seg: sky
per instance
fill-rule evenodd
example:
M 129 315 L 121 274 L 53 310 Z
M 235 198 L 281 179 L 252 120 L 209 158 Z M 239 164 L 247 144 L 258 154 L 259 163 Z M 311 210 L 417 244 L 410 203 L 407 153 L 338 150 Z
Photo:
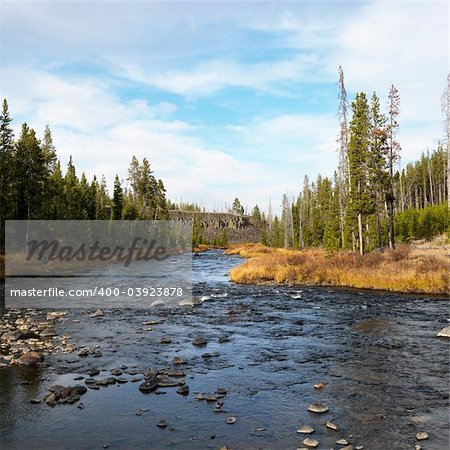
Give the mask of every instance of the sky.
M 237 196 L 249 210 L 257 203 L 266 210 L 270 197 L 276 210 L 285 191 L 294 196 L 300 190 L 305 174 L 314 180 L 318 173 L 331 177 L 337 164 L 338 107 L 337 68 L 342 65 L 350 101 L 357 92 L 377 92 L 386 110 L 388 88 L 394 83 L 401 93 L 400 138 L 403 165 L 418 158 L 423 150 L 432 149 L 444 138 L 440 102 L 448 71 L 449 13 L 448 2 L 410 1 L 328 1 L 226 2 L 84 1 L 0 1 L 0 96 L 8 100 L 16 135 L 25 121 L 41 136 L 48 123 L 63 166 L 72 155 L 79 174 L 84 170 L 88 177 L 105 175 L 110 187 L 116 172 L 127 185 L 127 171 L 132 155 L 149 160 L 157 178 L 162 178 L 171 201 L 197 202 L 209 209 L 223 210 Z

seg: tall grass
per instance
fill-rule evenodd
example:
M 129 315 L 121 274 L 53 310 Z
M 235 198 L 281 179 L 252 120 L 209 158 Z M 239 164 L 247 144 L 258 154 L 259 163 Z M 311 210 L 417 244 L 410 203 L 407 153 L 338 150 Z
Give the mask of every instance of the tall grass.
M 231 280 L 235 282 L 253 284 L 273 282 L 280 284 L 306 284 L 363 288 L 410 293 L 439 294 L 449 294 L 450 255 L 444 250 L 428 256 L 415 250 L 412 246 L 400 245 L 394 250 L 382 253 L 374 252 L 362 256 L 351 252 L 341 252 L 329 255 L 324 249 L 289 250 L 270 248 L 257 244 L 247 244 L 247 245 L 231 246 L 226 253 L 240 255 L 250 259 L 230 271 Z

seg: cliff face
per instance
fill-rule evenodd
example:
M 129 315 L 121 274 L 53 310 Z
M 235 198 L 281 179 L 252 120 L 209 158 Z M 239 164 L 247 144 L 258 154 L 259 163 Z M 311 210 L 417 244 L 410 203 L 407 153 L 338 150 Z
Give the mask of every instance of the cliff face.
M 260 242 L 260 231 L 251 221 L 250 216 L 239 215 L 228 213 L 209 213 L 173 210 L 169 212 L 171 220 L 187 222 L 192 222 L 195 216 L 199 220 L 203 231 L 204 238 L 210 241 L 219 236 L 225 229 L 227 236 L 229 243 Z

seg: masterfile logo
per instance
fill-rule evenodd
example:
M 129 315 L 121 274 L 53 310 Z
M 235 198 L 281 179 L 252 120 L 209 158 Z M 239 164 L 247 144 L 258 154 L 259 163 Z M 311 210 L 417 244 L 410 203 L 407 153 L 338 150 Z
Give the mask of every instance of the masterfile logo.
M 144 307 L 154 304 L 171 305 L 180 300 L 185 301 L 191 297 L 192 271 L 192 224 L 179 221 L 119 221 L 7 221 L 5 231 L 5 265 L 6 283 L 5 296 L 9 306 L 26 307 L 125 307 Z

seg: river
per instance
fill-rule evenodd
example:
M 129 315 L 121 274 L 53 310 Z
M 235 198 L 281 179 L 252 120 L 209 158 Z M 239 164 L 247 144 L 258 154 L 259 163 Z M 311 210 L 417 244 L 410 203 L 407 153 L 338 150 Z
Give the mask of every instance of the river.
M 449 341 L 436 338 L 436 333 L 450 321 L 447 299 L 314 287 L 243 286 L 228 282 L 228 270 L 242 259 L 211 250 L 193 258 L 194 295 L 204 301 L 195 307 L 105 310 L 102 317 L 90 318 L 87 311 L 72 310 L 57 323 L 58 332 L 70 335 L 79 348 L 98 345 L 103 356 L 78 357 L 76 353 L 49 355 L 39 367 L 12 366 L 0 369 L 0 448 L 5 449 L 187 449 L 294 449 L 304 447 L 302 440 L 309 436 L 296 433 L 299 426 L 308 425 L 316 430 L 310 437 L 319 441 L 318 449 L 343 448 L 335 442 L 344 438 L 355 447 L 362 446 L 367 450 L 412 449 L 419 443 L 424 450 L 444 450 L 449 448 Z M 83 406 L 63 404 L 50 407 L 43 403 L 30 405 L 30 398 L 43 398 L 51 385 L 74 385 L 92 369 L 100 369 L 99 377 L 111 376 L 111 369 L 120 369 L 126 382 L 89 390 L 81 399 Z M 168 386 L 146 395 L 138 390 L 140 382 L 131 382 L 132 378 L 151 368 L 171 367 L 175 355 L 184 360 L 175 368 L 186 372 L 185 383 L 190 387 L 189 396 L 181 395 Z M 227 389 L 220 412 L 213 412 L 214 403 L 195 399 L 197 393 L 214 393 L 219 387 Z M 324 414 L 313 414 L 306 409 L 313 402 L 324 402 L 330 410 Z M 208 343 L 202 347 L 192 346 L 192 340 L 202 336 Z M 429 438 L 418 443 L 415 435 L 424 430 Z M 334 423 L 339 431 L 325 428 L 326 421 Z M 164 419 L 169 425 L 161 429 L 156 425 Z M 225 422 L 230 416 L 237 420 L 232 425 Z M 313 388 L 319 382 L 326 386 L 320 390 Z M 154 322 L 150 329 L 142 323 Z

